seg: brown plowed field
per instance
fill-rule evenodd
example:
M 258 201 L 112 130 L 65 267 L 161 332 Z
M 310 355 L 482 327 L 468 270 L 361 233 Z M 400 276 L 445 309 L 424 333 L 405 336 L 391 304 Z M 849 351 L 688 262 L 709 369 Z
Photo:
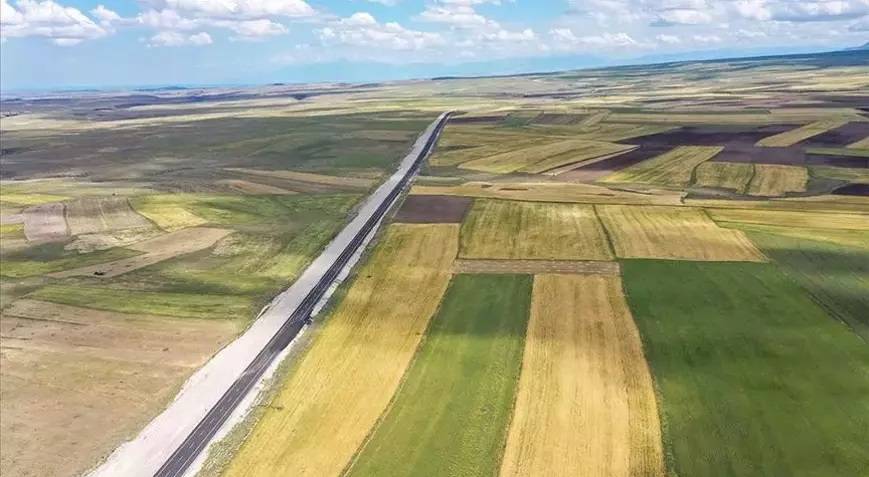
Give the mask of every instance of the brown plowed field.
M 620 274 L 619 262 L 611 261 L 573 261 L 551 260 L 479 260 L 457 259 L 454 265 L 454 273 L 483 274 L 570 274 L 593 275 L 611 275 L 615 276 Z
M 725 149 L 710 161 L 715 162 L 724 162 L 779 165 L 808 166 L 823 166 L 853 168 L 864 168 L 869 167 L 869 159 L 858 157 L 824 154 L 807 154 L 804 147 L 761 148 L 746 144 L 728 144 Z
M 854 183 L 838 188 L 832 192 L 835 195 L 841 195 L 858 196 L 869 197 L 869 184 L 861 183 Z
M 63 240 L 68 236 L 67 224 L 64 216 L 65 206 L 63 203 L 51 203 L 29 207 L 23 211 L 24 225 L 24 232 L 26 237 L 29 241 L 36 242 L 58 241 Z
M 843 147 L 847 145 L 861 140 L 869 135 L 869 122 L 851 122 L 840 127 L 830 130 L 798 143 L 800 146 L 823 147 Z
M 491 116 L 455 116 L 450 119 L 450 123 L 459 124 L 467 124 L 490 123 L 495 123 L 503 121 L 506 117 L 506 115 L 493 115 Z
M 578 122 L 582 117 L 582 116 L 571 114 L 549 113 L 544 113 L 533 120 L 533 124 L 569 125 Z
M 708 126 L 690 126 L 662 133 L 632 138 L 621 142 L 643 146 L 677 146 L 682 145 L 713 146 L 718 145 L 725 146 L 729 144 L 749 144 L 754 145 L 757 141 L 772 135 L 794 129 L 794 125 L 776 125 L 763 126 L 729 127 L 725 128 Z
M 408 195 L 395 217 L 394 222 L 399 223 L 461 223 L 473 202 L 473 198 L 443 195 Z

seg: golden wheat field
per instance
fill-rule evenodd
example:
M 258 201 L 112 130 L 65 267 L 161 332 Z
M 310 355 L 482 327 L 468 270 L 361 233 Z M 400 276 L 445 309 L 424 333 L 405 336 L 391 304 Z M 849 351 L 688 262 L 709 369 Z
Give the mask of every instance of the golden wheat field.
M 640 337 L 622 293 L 620 277 L 565 275 L 535 275 L 531 309 L 517 398 L 501 468 L 501 477 L 536 476 L 559 476 L 664 477 L 664 466 L 660 424 L 651 375 L 644 357 Z
M 781 196 L 793 192 L 805 192 L 809 177 L 808 170 L 804 167 L 761 164 L 754 165 L 755 173 L 751 181 L 747 191 L 749 195 L 758 196 Z
M 725 209 L 711 208 L 707 211 L 715 221 L 793 227 L 799 227 L 811 229 L 828 229 L 865 230 L 867 222 L 869 222 L 869 214 L 851 213 L 837 213 L 806 211 L 794 211 L 747 209 Z
M 634 204 L 680 205 L 683 192 L 657 189 L 648 189 L 640 191 L 634 191 L 623 189 L 610 189 L 599 185 L 575 183 L 540 182 L 526 183 L 522 182 L 493 184 L 481 182 L 469 182 L 458 186 L 414 186 L 410 193 L 425 195 L 448 195 L 536 202 L 571 203 Z
M 634 146 L 602 142 L 588 141 L 575 149 L 563 154 L 558 154 L 522 168 L 518 171 L 533 174 L 539 174 L 569 165 L 578 164 L 593 159 L 609 156 L 635 148 Z
M 691 182 L 694 168 L 718 154 L 724 148 L 717 146 L 680 146 L 668 152 L 602 178 L 601 182 L 610 183 L 636 183 L 678 188 L 686 186 Z
M 618 258 L 649 258 L 704 261 L 764 261 L 765 257 L 749 239 L 740 231 L 722 228 L 715 224 L 703 210 L 684 207 L 639 207 L 612 205 L 594 206 L 613 243 Z
M 717 162 L 705 162 L 696 167 L 695 174 L 695 180 L 694 185 L 697 187 L 703 187 L 727 189 L 732 190 L 738 193 L 742 193 L 754 175 L 754 166 L 750 164 Z
M 485 200 L 477 199 L 462 227 L 460 253 L 463 258 L 496 259 L 584 260 L 609 260 L 614 259 L 592 205 L 531 203 L 511 201 Z
M 350 460 L 390 401 L 448 284 L 458 245 L 458 226 L 453 224 L 423 225 L 389 225 L 375 253 L 362 269 L 340 306 L 328 320 L 296 367 L 282 385 L 279 393 L 229 466 L 226 476 L 259 476 L 288 475 L 337 476 Z
M 581 154 L 585 151 L 596 151 L 601 144 L 575 140 L 563 140 L 545 144 L 513 150 L 463 163 L 459 167 L 464 169 L 503 174 L 519 171 L 533 166 L 545 160 L 564 155 L 569 155 L 574 153 Z M 549 168 L 562 165 L 563 159 L 553 159 L 557 164 Z M 603 153 L 590 156 L 594 157 L 612 152 L 602 148 Z
M 162 229 L 168 232 L 172 232 L 189 227 L 193 227 L 207 223 L 207 221 L 189 211 L 182 205 L 184 201 L 179 201 L 178 198 L 172 195 L 150 195 L 146 196 L 136 197 L 132 202 L 133 208 L 140 214 L 153 222 Z
M 823 119 L 783 133 L 778 134 L 762 139 L 757 142 L 757 146 L 766 147 L 788 147 L 796 144 L 802 141 L 847 124 L 850 120 L 846 118 L 834 118 Z

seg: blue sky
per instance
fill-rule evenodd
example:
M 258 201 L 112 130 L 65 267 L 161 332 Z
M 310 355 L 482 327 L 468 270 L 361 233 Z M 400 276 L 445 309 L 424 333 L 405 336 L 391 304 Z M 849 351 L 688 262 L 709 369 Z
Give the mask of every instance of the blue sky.
M 589 64 L 627 62 L 636 59 L 707 51 L 736 54 L 758 51 L 796 51 L 834 49 L 859 45 L 869 41 L 869 0 L 100 0 L 0 0 L 0 86 L 4 90 L 69 86 L 110 86 L 114 85 L 248 83 L 320 79 L 355 81 L 427 74 L 499 71 L 505 68 L 585 66 Z

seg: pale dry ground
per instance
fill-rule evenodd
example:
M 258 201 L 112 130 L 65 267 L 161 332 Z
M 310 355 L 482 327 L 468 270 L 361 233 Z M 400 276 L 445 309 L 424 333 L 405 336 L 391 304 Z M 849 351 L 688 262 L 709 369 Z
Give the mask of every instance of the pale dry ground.
M 642 191 L 634 191 L 623 189 L 612 189 L 602 186 L 590 184 L 554 182 L 529 182 L 503 183 L 470 182 L 457 186 L 413 186 L 410 193 L 425 195 L 448 195 L 535 202 L 574 203 L 633 204 L 680 205 L 684 192 L 649 188 Z
M 723 148 L 719 146 L 678 146 L 673 150 L 604 177 L 600 182 L 609 183 L 636 183 L 670 187 L 685 187 L 692 181 L 692 174 L 696 166 L 700 165 L 718 154 Z
M 713 219 L 718 222 L 733 222 L 764 225 L 798 227 L 822 229 L 865 230 L 869 221 L 869 214 L 851 213 L 835 213 L 808 211 L 789 211 L 750 209 L 726 209 L 708 208 L 708 212 Z
M 133 315 L 88 309 L 24 299 L 16 301 L 4 309 L 1 317 L 0 374 L 3 384 L 0 402 L 3 418 L 0 426 L 0 474 L 12 476 L 78 476 L 136 432 L 168 402 L 187 377 L 239 331 L 238 323 L 215 320 L 176 320 L 153 316 Z
M 766 261 L 765 257 L 749 239 L 740 231 L 719 227 L 703 210 L 685 207 L 637 207 L 613 205 L 594 206 L 612 241 L 616 254 L 620 258 L 649 258 L 706 261 Z
M 231 179 L 226 180 L 221 180 L 216 182 L 217 184 L 226 185 L 232 189 L 245 194 L 252 195 L 284 195 L 297 194 L 297 192 L 273 186 L 245 180 Z
M 740 209 L 778 211 L 808 211 L 822 213 L 860 213 L 865 214 L 869 213 L 869 197 L 833 195 L 814 196 L 785 198 L 774 198 L 766 200 L 738 201 L 711 199 L 684 199 L 684 204 L 688 206 L 721 209 Z
M 454 264 L 454 273 L 483 274 L 572 274 L 595 275 L 619 275 L 621 270 L 617 261 L 538 260 L 495 260 L 473 259 L 457 259 Z
M 207 220 L 200 217 L 187 210 L 170 195 L 164 196 L 156 196 L 146 197 L 133 201 L 133 208 L 139 213 L 153 222 L 162 229 L 168 232 L 172 232 L 189 227 L 193 227 L 207 223 Z
M 354 177 L 346 177 L 282 170 L 264 170 L 245 168 L 225 168 L 227 171 L 253 175 L 278 178 L 311 183 L 367 189 L 378 183 L 377 179 L 370 179 Z
M 703 187 L 727 189 L 740 193 L 744 192 L 746 187 L 751 180 L 755 173 L 753 164 L 731 163 L 706 162 L 701 164 L 696 168 L 694 186 L 699 187 Z
M 850 118 L 842 118 L 836 117 L 824 119 L 811 123 L 805 125 L 801 127 L 762 139 L 756 143 L 757 146 L 764 147 L 788 147 L 796 144 L 802 141 L 818 135 L 830 130 L 840 127 L 850 122 Z
M 439 140 L 436 151 L 429 160 L 431 165 L 437 167 L 450 167 L 522 149 L 544 145 L 553 141 L 552 137 L 532 136 L 517 134 L 508 136 L 496 133 L 482 132 L 478 135 L 463 131 L 459 133 L 453 133 L 452 136 L 444 135 Z
M 131 245 L 125 248 L 143 252 L 143 254 L 110 262 L 48 274 L 51 276 L 61 278 L 76 276 L 94 276 L 96 272 L 100 272 L 99 278 L 110 278 L 175 257 L 207 248 L 212 246 L 218 241 L 234 231 L 229 229 L 209 228 L 201 228 L 197 227 L 184 229 L 169 233 Z
M 513 150 L 459 164 L 458 168 L 503 174 L 519 171 L 530 172 L 538 164 L 544 164 L 544 170 L 562 165 L 562 161 L 571 159 L 552 159 L 565 156 L 576 156 L 578 160 L 587 159 L 615 152 L 627 148 L 627 146 L 605 143 L 575 140 L 563 140 L 540 145 Z M 547 164 L 553 164 L 550 168 Z
M 70 201 L 66 203 L 66 219 L 71 235 L 94 234 L 112 231 L 154 226 L 148 220 L 131 208 L 128 200 L 123 197 L 88 197 Z
M 791 192 L 805 192 L 809 177 L 808 171 L 805 167 L 761 164 L 754 165 L 755 173 L 750 183 L 747 191 L 749 195 L 773 197 L 774 196 L 781 196 Z
M 27 240 L 34 242 L 40 242 L 61 241 L 66 239 L 69 234 L 64 215 L 65 204 L 61 203 L 49 203 L 29 207 L 23 211 L 24 225 L 24 232 Z
M 545 274 L 535 276 L 530 317 L 516 402 L 500 473 L 501 477 L 524 476 L 554 476 L 661 477 L 665 476 L 660 422 L 651 375 L 643 353 L 641 340 L 622 292 L 620 277 Z
M 282 386 L 280 391 L 229 466 L 224 475 L 232 477 L 241 476 L 305 475 L 323 477 L 339 475 L 367 436 L 391 400 L 431 318 L 435 313 L 451 277 L 453 261 L 458 249 L 458 224 L 421 225 L 395 224 L 388 227 L 374 254 L 365 265 L 338 308 L 325 324 Z
M 610 260 L 614 258 L 601 225 L 592 205 L 540 203 L 477 199 L 462 225 L 460 254 L 463 258 L 492 259 L 582 260 Z
M 847 147 L 852 148 L 869 149 L 869 136 L 867 136 L 867 137 L 861 140 L 851 144 Z

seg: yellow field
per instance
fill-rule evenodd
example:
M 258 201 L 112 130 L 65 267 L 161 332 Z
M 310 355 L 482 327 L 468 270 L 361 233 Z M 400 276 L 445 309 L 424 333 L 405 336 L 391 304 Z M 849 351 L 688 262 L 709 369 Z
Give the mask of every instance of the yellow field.
M 127 229 L 140 228 L 154 228 L 153 224 L 144 217 L 131 208 L 128 199 L 121 197 L 88 197 L 67 202 L 65 215 L 71 235 L 94 234 Z
M 598 129 L 592 132 L 579 135 L 577 138 L 584 139 L 611 142 L 617 142 L 630 139 L 635 137 L 661 133 L 669 131 L 675 128 L 674 126 L 665 125 L 643 124 L 633 124 L 613 123 L 607 122 L 598 125 Z
M 671 187 L 683 187 L 688 185 L 691 181 L 694 168 L 718 154 L 724 148 L 717 146 L 679 146 L 669 152 L 614 173 L 603 178 L 600 182 L 613 183 L 637 183 Z
M 494 259 L 584 260 L 612 260 L 613 256 L 606 241 L 605 235 L 592 206 L 575 204 L 550 204 L 489 200 L 476 200 L 462 227 L 460 254 L 463 258 Z
M 374 254 L 359 274 L 342 303 L 318 333 L 313 342 L 229 466 L 225 476 L 338 476 L 349 461 L 389 403 L 448 284 L 458 245 L 458 225 L 411 225 L 389 225 Z
M 732 190 L 738 193 L 742 193 L 754 175 L 754 166 L 750 164 L 715 162 L 705 162 L 696 167 L 695 174 L 695 179 L 694 186 L 699 187 L 719 188 Z
M 453 149 L 448 149 L 443 140 L 439 140 L 438 149 L 429 161 L 435 167 L 449 167 L 517 150 L 551 143 L 551 138 L 536 136 L 503 136 L 482 132 L 478 134 L 469 134 L 453 135 L 452 145 Z
M 805 125 L 799 128 L 765 138 L 757 142 L 757 146 L 766 147 L 788 147 L 825 132 L 842 126 L 850 122 L 850 119 L 844 118 L 827 118 L 811 123 Z
M 501 469 L 500 477 L 537 476 L 559 476 L 664 477 L 664 466 L 660 425 L 652 380 L 643 352 L 640 337 L 624 298 L 619 277 L 564 275 L 537 275 L 534 280 L 533 295 L 522 369 L 516 402 Z
M 804 167 L 761 164 L 754 164 L 755 174 L 748 188 L 748 194 L 755 196 L 781 196 L 790 192 L 804 192 L 809 179 L 808 170 Z
M 779 226 L 802 227 L 812 229 L 831 229 L 864 230 L 869 222 L 869 214 L 847 213 L 834 213 L 807 211 L 788 211 L 749 209 L 719 209 L 711 208 L 707 211 L 716 222 L 731 222 Z
M 172 232 L 183 228 L 201 225 L 206 223 L 206 220 L 188 211 L 182 206 L 171 196 L 155 196 L 138 197 L 132 200 L 131 204 L 136 211 L 153 222 L 159 227 L 168 232 Z
M 746 209 L 774 211 L 778 210 L 789 211 L 806 211 L 828 213 L 869 213 L 869 197 L 833 195 L 784 198 L 775 198 L 764 200 L 742 201 L 736 201 L 709 199 L 684 199 L 684 204 L 688 206 L 721 209 Z
M 849 148 L 868 149 L 869 149 L 869 136 L 867 136 L 867 137 L 857 142 L 853 143 L 848 146 Z
M 297 192 L 288 190 L 282 188 L 254 182 L 250 181 L 234 179 L 229 179 L 225 180 L 220 180 L 216 182 L 217 184 L 226 185 L 232 189 L 244 194 L 253 195 L 286 195 L 297 194 Z
M 577 203 L 634 204 L 681 205 L 682 191 L 657 190 L 649 190 L 638 192 L 623 190 L 614 190 L 601 186 L 590 184 L 546 182 L 522 183 L 502 183 L 494 184 L 478 182 L 470 182 L 457 186 L 414 186 L 410 193 L 426 195 L 448 195 L 536 202 Z
M 741 231 L 726 229 L 715 224 L 703 210 L 683 207 L 640 207 L 609 205 L 595 206 L 602 221 L 611 238 L 617 256 L 621 258 L 650 258 L 703 261 L 764 261 L 765 257 Z
M 366 189 L 375 185 L 377 181 L 373 179 L 368 179 L 353 177 L 332 176 L 320 174 L 281 170 L 264 170 L 245 168 L 225 168 L 227 171 L 260 176 L 292 180 L 296 181 L 338 186 L 342 186 Z
M 21 205 L 37 205 L 47 203 L 60 202 L 69 199 L 69 197 L 50 194 L 30 194 L 8 193 L 0 193 L 0 201 L 10 203 Z
M 604 143 L 575 140 L 563 140 L 509 151 L 460 164 L 459 168 L 495 173 L 505 174 L 521 170 L 525 172 L 541 172 L 568 163 L 612 153 L 628 148 L 627 146 Z
M 599 124 L 604 120 L 610 115 L 610 111 L 602 111 L 589 116 L 581 121 L 577 125 L 581 131 L 591 131 L 595 130 L 599 128 Z

